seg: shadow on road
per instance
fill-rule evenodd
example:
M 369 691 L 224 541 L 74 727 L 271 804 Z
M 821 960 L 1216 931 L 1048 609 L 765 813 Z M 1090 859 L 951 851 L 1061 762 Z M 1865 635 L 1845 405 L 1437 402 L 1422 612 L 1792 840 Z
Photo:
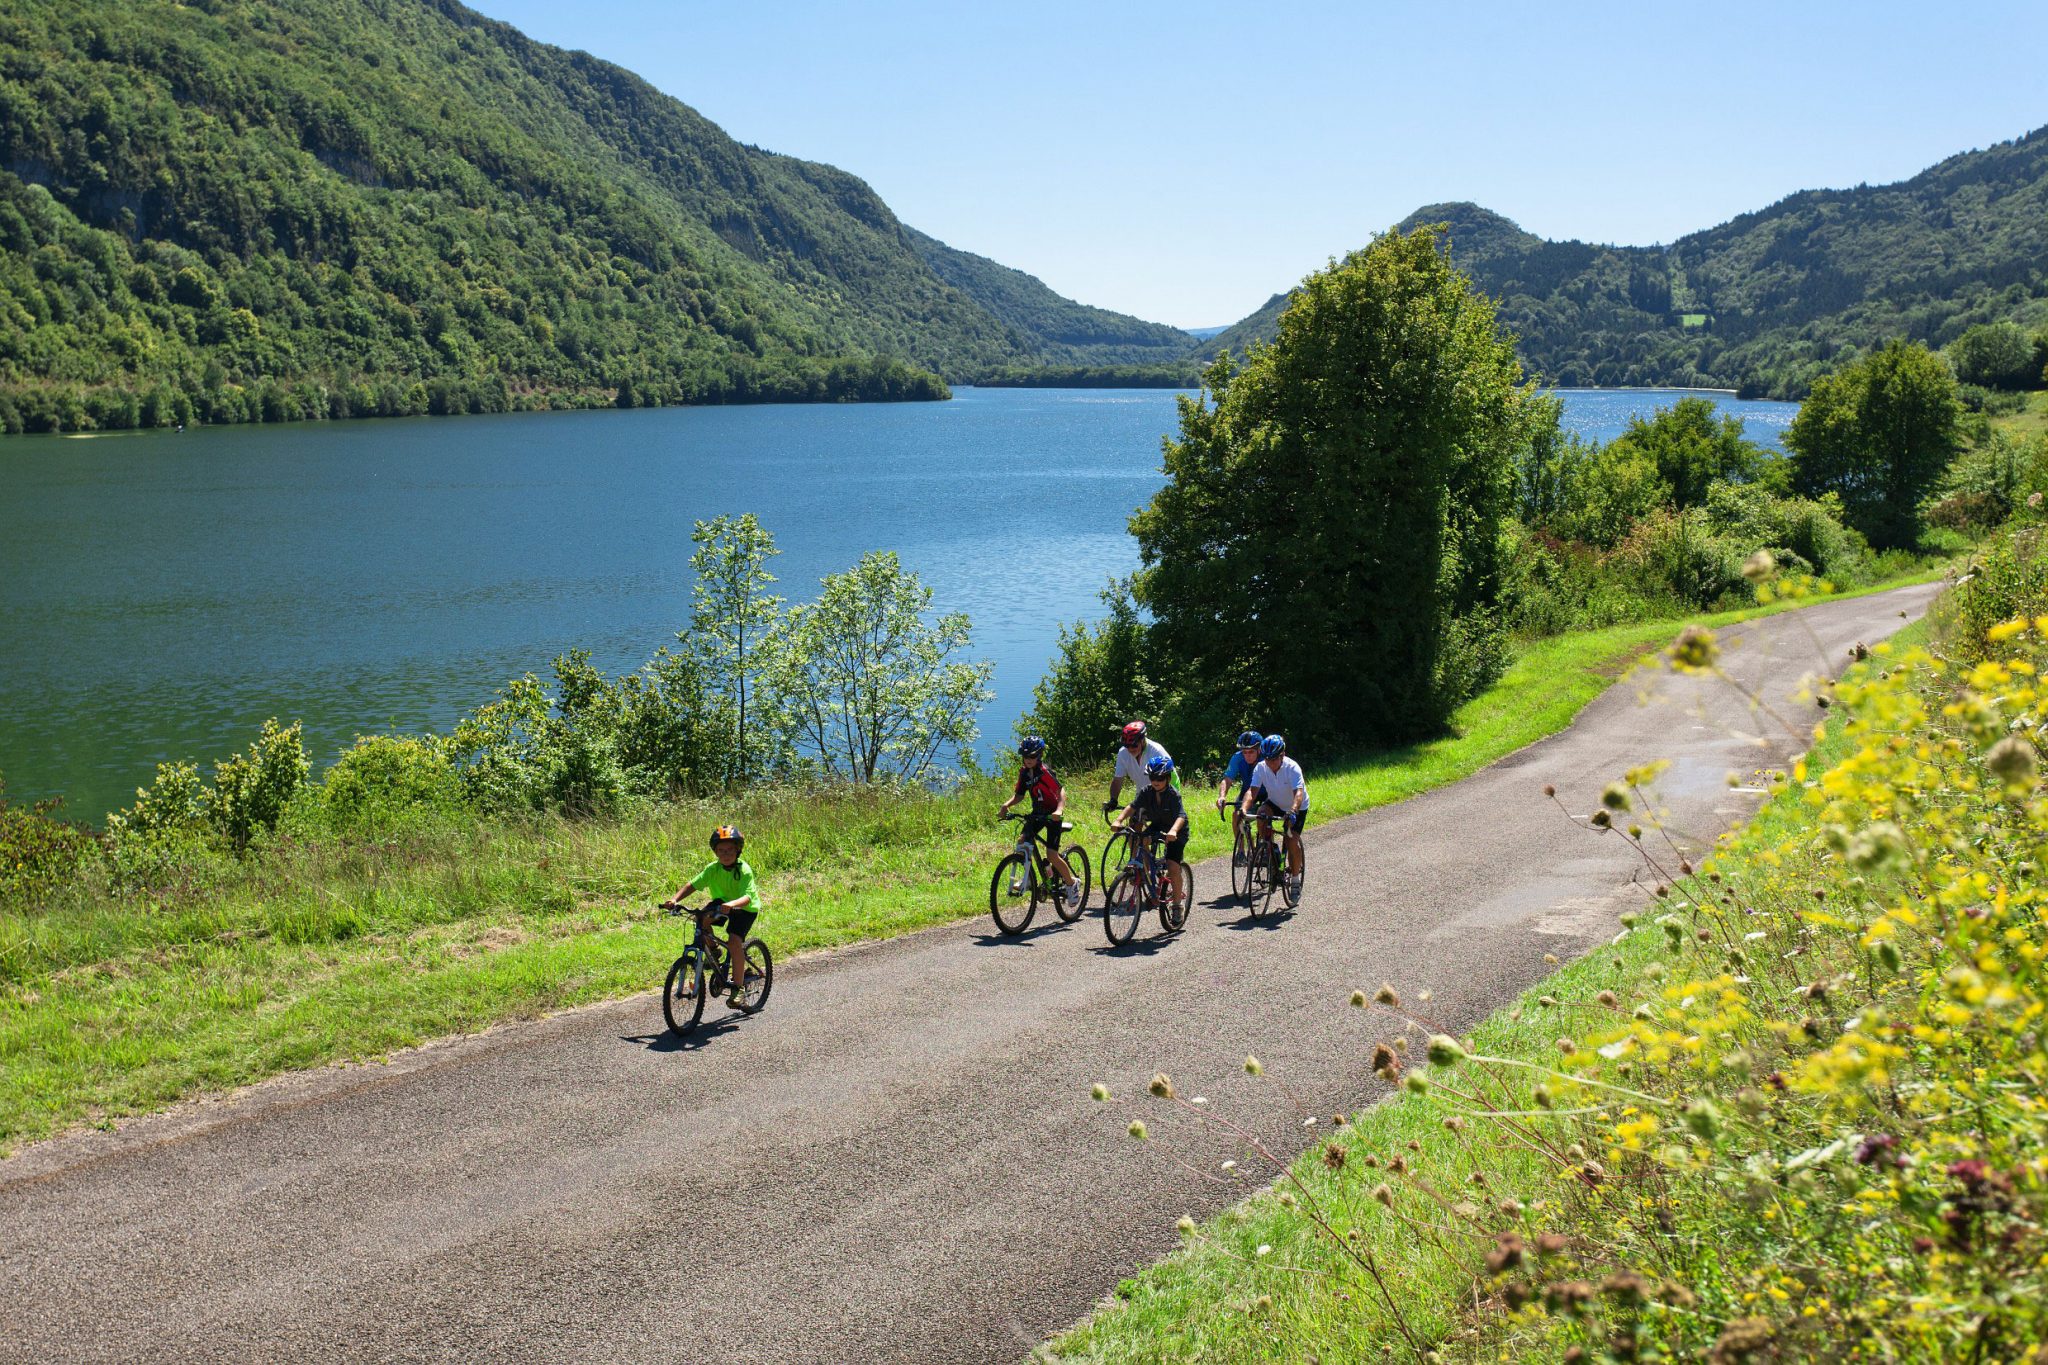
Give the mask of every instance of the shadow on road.
M 637 1044 L 654 1053 L 673 1053 L 699 1050 L 715 1039 L 737 1032 L 739 1025 L 747 1017 L 739 1014 L 729 1014 L 721 1018 L 703 1023 L 689 1034 L 680 1036 L 665 1028 L 650 1034 L 619 1036 L 622 1042 Z
M 1008 935 L 997 932 L 984 931 L 975 935 L 972 941 L 978 947 L 1035 946 L 1036 940 L 1043 936 L 1072 926 L 1060 921 L 1056 917 L 1049 921 L 1037 923 L 1019 935 Z

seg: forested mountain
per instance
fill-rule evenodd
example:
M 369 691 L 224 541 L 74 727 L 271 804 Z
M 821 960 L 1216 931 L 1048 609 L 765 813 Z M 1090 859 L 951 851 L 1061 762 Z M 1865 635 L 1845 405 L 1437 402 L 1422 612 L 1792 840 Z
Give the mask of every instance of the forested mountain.
M 1909 180 L 1889 186 L 1806 192 L 1663 247 L 1620 247 L 1542 240 L 1490 211 L 1465 203 L 1428 206 L 1399 225 L 1448 222 L 1455 262 L 1500 303 L 1526 367 L 1548 380 L 1569 385 L 1674 384 L 1740 388 L 1750 393 L 1796 396 L 1845 357 L 1895 335 L 1943 346 L 1975 323 L 2010 318 L 2031 323 L 2048 317 L 2048 127 L 2016 140 L 1950 158 Z M 1287 296 L 1282 294 L 1201 349 L 1208 355 L 1270 336 Z
M 866 183 L 840 170 L 740 145 L 691 109 L 614 65 L 538 43 L 451 0 L 15 0 L 0 12 L 0 418 L 14 429 L 502 407 L 786 398 L 936 396 L 944 388 L 924 370 L 962 379 L 993 368 L 1150 351 L 1171 330 L 1072 304 L 1032 280 L 908 231 Z
M 956 249 L 911 228 L 907 237 L 935 272 L 1021 336 L 1042 357 L 1051 363 L 1104 366 L 1185 362 L 1190 343 L 1189 335 L 1180 329 L 1081 304 L 1057 294 L 1033 276 L 991 260 Z

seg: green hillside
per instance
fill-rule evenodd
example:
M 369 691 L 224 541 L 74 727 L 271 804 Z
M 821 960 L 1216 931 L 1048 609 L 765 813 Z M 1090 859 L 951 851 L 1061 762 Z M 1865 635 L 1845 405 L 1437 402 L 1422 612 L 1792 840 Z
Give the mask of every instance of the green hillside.
M 1897 185 L 1805 192 L 1664 247 L 1619 247 L 1540 239 L 1499 215 L 1467 203 L 1432 205 L 1409 216 L 1400 230 L 1425 222 L 1448 222 L 1456 260 L 1501 306 L 1525 365 L 1545 379 L 1568 385 L 1697 385 L 1788 397 L 1802 395 L 1813 379 L 1858 351 L 1894 335 L 1943 346 L 1976 323 L 2010 318 L 2031 324 L 2048 319 L 2048 127 L 2014 141 L 1959 155 Z M 1283 294 L 1203 347 L 1204 355 L 1269 337 L 1287 297 Z
M 689 108 L 614 65 L 537 43 L 450 0 L 18 0 L 0 14 L 0 418 L 10 430 L 598 404 L 943 396 L 938 380 L 1061 358 L 1099 338 L 1145 351 L 1165 329 L 1070 304 L 1020 274 L 985 305 L 973 286 L 1002 267 L 934 269 L 927 258 L 979 262 L 905 228 L 865 183 L 837 169 L 743 146 Z
M 1055 293 L 1035 277 L 989 259 L 958 250 L 913 229 L 906 234 L 924 260 L 941 278 L 971 298 L 1008 327 L 1044 362 L 1062 366 L 1117 366 L 1168 364 L 1184 368 L 1191 337 L 1180 329 L 1080 304 Z

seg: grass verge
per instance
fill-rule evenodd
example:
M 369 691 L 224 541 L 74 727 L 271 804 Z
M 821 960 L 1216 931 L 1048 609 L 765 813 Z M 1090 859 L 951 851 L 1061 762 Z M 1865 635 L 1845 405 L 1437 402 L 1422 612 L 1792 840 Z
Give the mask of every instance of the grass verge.
M 1044 1347 L 1041 1358 L 1065 1363 L 1413 1360 L 1442 1347 L 1448 1359 L 1470 1358 L 1483 1334 L 1475 1319 L 1477 1253 L 1469 1237 L 1434 1235 L 1460 1201 L 1495 1211 L 1500 1199 L 1556 1185 L 1552 1155 L 1513 1136 L 1482 1132 L 1468 1121 L 1467 1101 L 1438 1090 L 1400 1094 L 1351 1116 L 1331 1142 L 1299 1155 L 1269 1185 L 1186 1234 L 1185 1248 L 1123 1283 L 1103 1309 Z M 1666 934 L 1643 924 L 1559 970 L 1471 1030 L 1463 1040 L 1472 1052 L 1541 1069 L 1556 1064 L 1559 1031 L 1609 1014 L 1600 994 L 1662 970 Z M 1756 814 L 1744 837 L 1750 845 L 1771 846 L 1791 836 L 1808 817 L 1796 793 L 1783 789 Z M 1417 1182 L 1438 1196 L 1434 1216 L 1373 1198 L 1375 1189 L 1402 1187 Z M 1511 1080 L 1493 1097 L 1510 1110 L 1535 1111 L 1533 1079 Z M 1839 727 L 1807 756 L 1815 768 L 1840 762 L 1852 745 Z M 1396 1065 L 1422 1069 L 1422 1029 L 1408 1030 Z M 1389 1290 L 1383 1295 L 1355 1258 L 1339 1249 L 1331 1233 L 1373 1259 Z M 1897 649 L 1925 640 L 1926 623 L 1917 621 L 1893 637 Z M 1370 1035 L 1399 1034 L 1399 1015 L 1376 1020 Z M 1310 1202 L 1330 1225 L 1326 1233 L 1303 1210 Z M 1426 1002 L 1402 1002 L 1403 1016 L 1426 1010 Z
M 2041 742 L 2048 729 L 2048 619 L 2035 599 L 1977 640 L 1949 634 L 1931 654 L 1924 622 L 1903 633 L 1839 683 L 1825 733 L 1755 820 L 1695 870 L 1658 853 L 1671 880 L 1613 942 L 1564 969 L 1460 1040 L 1437 1033 L 1423 1002 L 1365 1001 L 1375 1068 L 1403 1092 L 1357 1116 L 1258 1194 L 1201 1227 L 1183 1219 L 1187 1248 L 1121 1287 L 1116 1300 L 1042 1352 L 1059 1361 L 1432 1360 L 2034 1360 L 2048 1329 L 2048 1110 L 2041 1101 L 2048 997 L 2048 897 L 2037 878 L 2048 830 Z M 1613 789 L 1614 822 L 1655 822 L 1633 787 Z M 1178 1105 L 1198 1123 L 1216 1120 L 1155 1086 L 1150 1106 Z
M 655 987 L 687 931 L 649 908 L 701 862 L 704 832 L 718 819 L 740 820 L 769 899 L 759 929 L 782 958 L 985 913 L 987 876 L 1008 834 L 990 818 L 1005 790 L 984 779 L 939 797 L 867 792 L 759 793 L 717 805 L 667 806 L 614 822 L 546 822 L 431 831 L 383 845 L 282 845 L 248 861 L 227 884 L 143 903 L 91 892 L 61 893 L 39 909 L 0 911 L 0 1152 L 84 1122 L 104 1126 L 202 1092 L 225 1090 L 294 1068 L 379 1057 L 438 1037 Z M 1391 752 L 1321 763 L 1306 744 L 1318 824 L 1452 782 L 1568 724 L 1629 658 L 1669 637 L 1676 623 L 1655 621 L 1545 640 L 1529 646 L 1501 681 L 1457 712 L 1451 736 Z M 1090 806 L 1107 775 L 1069 773 L 1070 807 L 1091 850 L 1102 838 Z M 1189 856 L 1203 857 L 1226 848 L 1227 827 L 1198 817 Z

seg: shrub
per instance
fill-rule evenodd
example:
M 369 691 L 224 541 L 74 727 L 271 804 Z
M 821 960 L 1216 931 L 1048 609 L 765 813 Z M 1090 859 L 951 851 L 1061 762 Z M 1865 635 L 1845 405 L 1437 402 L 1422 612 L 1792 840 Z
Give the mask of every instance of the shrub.
M 1841 522 L 1839 504 L 1833 497 L 1814 499 L 1778 495 L 1758 485 L 1718 484 L 1710 490 L 1706 504 L 1707 525 L 1715 534 L 1733 543 L 1733 548 L 1745 556 L 1759 549 L 1772 550 L 1784 568 L 1797 568 L 1788 561 L 1795 558 L 1817 574 L 1839 581 L 1849 581 L 1868 568 L 1869 551 L 1865 540 Z
M 2048 555 L 2042 528 L 2028 527 L 2007 534 L 1976 556 L 1955 586 L 1937 602 L 1931 614 L 1936 635 L 1955 658 L 1966 661 L 1983 659 L 1987 632 L 1997 624 L 2028 612 L 2048 600 Z
M 74 878 L 86 862 L 99 852 L 99 840 L 88 830 L 54 817 L 62 802 L 55 800 L 38 802 L 25 809 L 7 802 L 4 779 L 0 779 L 0 902 L 17 901 L 32 902 Z
M 329 769 L 316 790 L 321 823 L 335 832 L 356 837 L 378 837 L 415 824 L 436 822 L 458 814 L 463 806 L 463 790 L 441 741 L 430 735 L 418 738 L 363 736 Z
M 303 743 L 300 722 L 281 728 L 273 718 L 265 722 L 259 737 L 246 753 L 231 756 L 215 764 L 214 789 L 207 803 L 208 819 L 238 853 L 245 850 L 257 832 L 274 829 L 311 769 Z
M 1746 588 L 1742 567 L 1748 551 L 1710 531 L 1706 518 L 1693 513 L 1679 514 L 1660 511 L 1638 522 L 1615 554 L 1615 563 L 1647 590 L 1662 591 L 1691 607 L 1708 607 Z

